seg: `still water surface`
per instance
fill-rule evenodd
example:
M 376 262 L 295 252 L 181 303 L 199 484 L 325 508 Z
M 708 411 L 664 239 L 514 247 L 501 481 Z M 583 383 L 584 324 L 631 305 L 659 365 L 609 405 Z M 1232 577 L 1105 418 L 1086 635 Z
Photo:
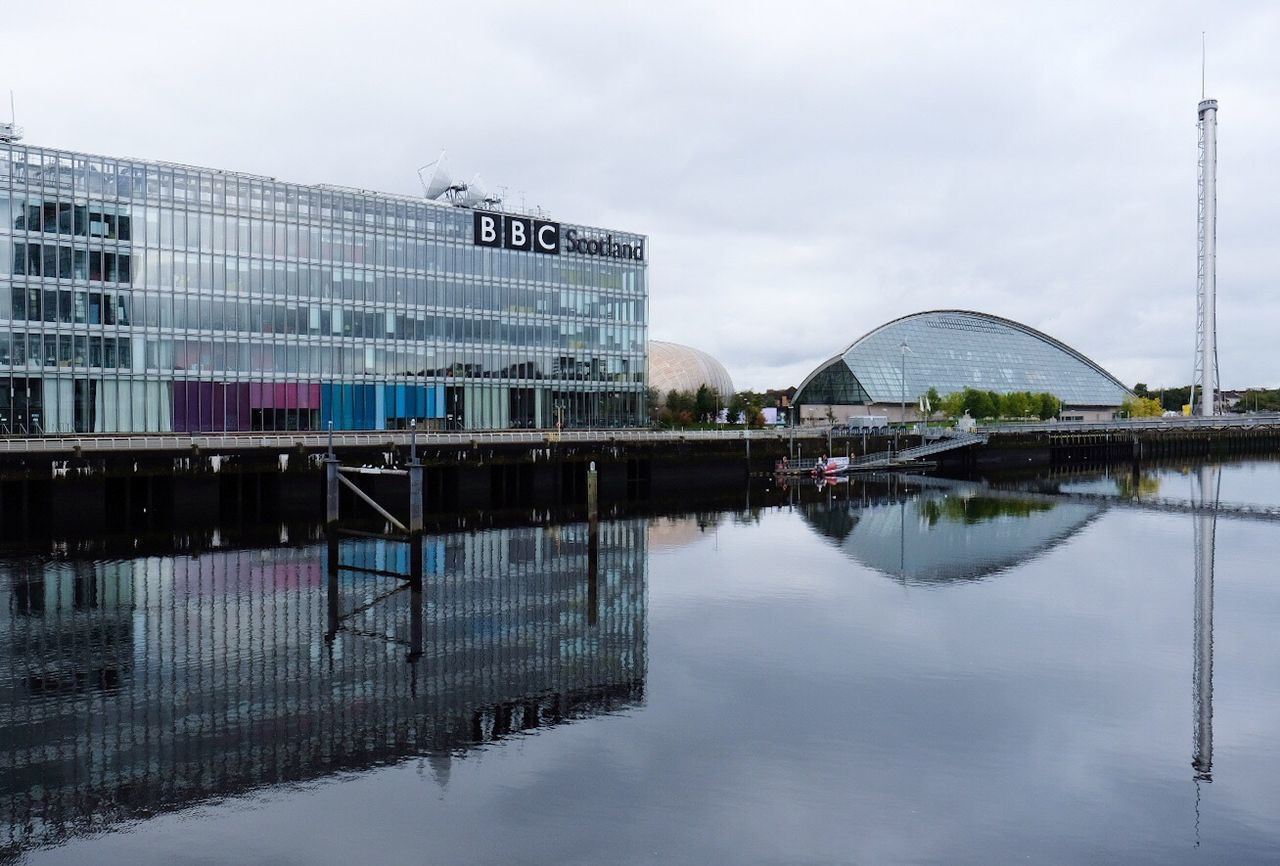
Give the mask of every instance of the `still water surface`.
M 1280 463 L 1255 462 L 1105 476 L 1036 479 L 1034 497 L 965 487 L 864 483 L 792 491 L 735 511 L 490 530 L 429 537 L 422 552 L 423 590 L 415 594 L 392 575 L 409 567 L 404 547 L 365 539 L 342 542 L 343 570 L 331 592 L 324 542 L 107 559 L 12 554 L 0 564 L 0 856 L 28 863 L 1035 863 L 1256 863 L 1280 861 L 1280 521 L 1129 507 L 1050 494 L 1080 490 L 1162 501 L 1275 503 Z

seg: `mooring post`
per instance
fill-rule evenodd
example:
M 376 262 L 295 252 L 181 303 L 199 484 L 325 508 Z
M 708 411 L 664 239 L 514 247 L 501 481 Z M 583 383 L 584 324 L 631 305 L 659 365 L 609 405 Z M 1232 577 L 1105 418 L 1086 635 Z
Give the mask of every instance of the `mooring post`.
M 416 535 L 422 532 L 424 527 L 424 507 L 423 482 L 424 468 L 417 459 L 416 448 L 416 428 L 417 424 L 416 419 L 411 422 L 411 446 L 410 463 L 408 469 L 410 503 L 409 504 L 409 532 Z M 421 555 L 419 539 L 419 560 Z
M 339 465 L 337 460 L 328 457 L 325 461 L 326 481 L 325 489 L 326 501 L 326 524 L 331 526 L 339 521 L 339 475 L 338 471 Z
M 587 497 L 588 501 L 587 505 L 589 518 L 593 520 L 597 517 L 598 511 L 598 479 L 595 461 L 591 461 L 587 475 Z
M 339 519 L 339 502 L 338 463 L 333 447 L 333 424 L 331 420 L 328 424 L 328 447 L 325 459 L 325 492 L 326 502 L 325 523 L 330 526 L 337 523 Z

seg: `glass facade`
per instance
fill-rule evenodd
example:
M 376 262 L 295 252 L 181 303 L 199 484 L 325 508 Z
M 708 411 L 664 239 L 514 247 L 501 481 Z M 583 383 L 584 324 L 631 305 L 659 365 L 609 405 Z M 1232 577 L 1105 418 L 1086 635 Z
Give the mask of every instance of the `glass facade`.
M 568 245 L 556 255 L 475 245 L 471 210 L 416 198 L 325 186 L 301 186 L 258 176 L 170 164 L 120 160 L 0 141 L 0 433 L 298 430 L 340 429 L 461 428 L 637 425 L 646 415 L 647 261 L 588 255 Z M 643 236 L 610 231 L 615 242 L 648 246 Z M 605 237 L 605 231 L 564 224 L 584 237 Z
M 1101 367 L 1069 347 L 1024 325 L 989 315 L 965 311 L 936 311 L 912 315 L 886 324 L 856 341 L 838 358 L 819 367 L 799 388 L 794 402 L 811 404 L 842 402 L 884 403 L 913 402 L 932 387 L 943 395 L 970 388 L 1001 393 L 1026 391 L 1052 393 L 1069 406 L 1119 406 L 1129 394 L 1125 386 Z M 834 396 L 866 396 L 859 400 L 834 400 Z

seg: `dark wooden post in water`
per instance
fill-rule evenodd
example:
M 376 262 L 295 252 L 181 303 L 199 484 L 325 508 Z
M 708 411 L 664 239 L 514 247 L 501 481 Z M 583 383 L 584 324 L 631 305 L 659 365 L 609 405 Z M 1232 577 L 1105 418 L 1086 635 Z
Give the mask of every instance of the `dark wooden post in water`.
M 409 531 L 418 541 L 418 559 L 421 560 L 421 540 L 419 536 L 424 527 L 424 493 L 423 484 L 424 468 L 417 458 L 416 451 L 416 419 L 411 424 L 411 445 L 410 462 L 408 468 L 409 490 Z M 421 563 L 418 562 L 417 569 L 419 585 L 421 578 Z
M 339 521 L 339 478 L 338 471 L 339 465 L 333 450 L 333 424 L 330 420 L 328 427 L 328 448 L 325 460 L 325 466 L 326 526 L 332 527 Z
M 587 506 L 589 519 L 596 519 L 598 512 L 598 476 L 595 463 L 593 460 L 589 465 L 587 476 Z

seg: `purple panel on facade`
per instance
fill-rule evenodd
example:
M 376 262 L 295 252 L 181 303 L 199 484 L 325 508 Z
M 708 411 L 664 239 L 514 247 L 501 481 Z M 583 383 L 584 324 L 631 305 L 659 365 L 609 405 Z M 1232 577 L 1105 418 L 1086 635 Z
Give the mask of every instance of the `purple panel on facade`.
M 213 413 L 212 409 L 213 397 L 213 383 L 209 382 L 196 383 L 199 389 L 199 404 L 200 408 L 199 419 L 200 429 L 206 431 L 211 430 L 213 425 Z
M 223 383 L 214 383 L 212 391 L 212 420 L 211 429 L 219 432 L 227 429 L 227 385 Z
M 255 407 L 262 407 L 262 385 L 259 383 L 248 383 L 250 406 Z
M 274 398 L 273 407 L 280 409 L 287 407 L 286 393 L 286 387 L 284 383 L 274 383 Z
M 251 385 L 247 383 L 241 383 L 236 386 L 238 407 L 239 407 L 238 430 L 247 431 L 252 429 L 251 392 Z
M 287 383 L 284 385 L 286 408 L 295 409 L 299 408 L 299 391 L 297 383 Z
M 189 432 L 185 383 L 174 381 L 172 385 L 172 429 L 177 432 Z

